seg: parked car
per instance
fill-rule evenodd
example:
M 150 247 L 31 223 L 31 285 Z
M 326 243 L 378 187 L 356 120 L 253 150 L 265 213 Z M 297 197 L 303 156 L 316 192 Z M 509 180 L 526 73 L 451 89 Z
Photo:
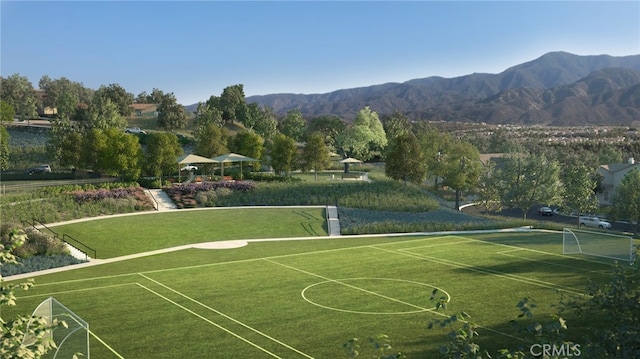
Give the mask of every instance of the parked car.
M 125 133 L 138 134 L 146 134 L 146 131 L 145 131 L 138 127 L 131 127 L 125 129 Z
M 198 167 L 194 165 L 190 164 L 187 164 L 181 168 L 181 171 L 194 171 L 198 170 Z
M 50 165 L 44 164 L 30 169 L 25 172 L 30 175 L 34 174 L 45 173 L 51 173 L 52 171 Z
M 552 216 L 554 212 L 553 211 L 550 207 L 546 207 L 546 206 L 544 207 L 540 207 L 537 212 L 539 214 L 537 215 L 546 216 Z
M 597 217 L 585 216 L 581 216 L 579 220 L 579 224 L 582 228 L 582 226 L 598 228 L 605 229 L 610 229 L 612 225 L 608 222 Z

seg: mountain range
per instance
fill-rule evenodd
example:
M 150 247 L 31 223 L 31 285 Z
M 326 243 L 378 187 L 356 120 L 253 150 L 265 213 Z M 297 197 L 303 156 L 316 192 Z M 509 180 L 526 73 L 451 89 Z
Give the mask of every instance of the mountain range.
M 358 111 L 369 105 L 381 118 L 396 111 L 415 121 L 450 121 L 498 124 L 566 126 L 587 125 L 640 125 L 640 55 L 616 57 L 607 55 L 577 55 L 564 52 L 550 52 L 532 61 L 513 66 L 498 74 L 478 73 L 452 78 L 434 76 L 397 83 L 389 83 L 349 89 L 343 89 L 323 94 L 273 94 L 247 97 L 246 102 L 271 107 L 278 116 L 284 116 L 289 110 L 298 109 L 306 119 L 328 115 L 337 116 L 348 121 L 352 120 Z

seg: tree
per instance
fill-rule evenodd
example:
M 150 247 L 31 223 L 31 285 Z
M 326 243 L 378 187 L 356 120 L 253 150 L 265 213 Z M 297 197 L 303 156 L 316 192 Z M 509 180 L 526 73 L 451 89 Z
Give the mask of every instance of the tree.
M 443 177 L 444 175 L 445 164 L 443 160 L 450 151 L 454 141 L 450 134 L 449 134 L 430 127 L 425 129 L 420 129 L 417 134 L 417 137 L 420 143 L 427 170 L 427 175 L 433 177 L 434 189 L 438 190 L 438 179 Z
M 1 317 L 2 311 L 0 311 L 0 355 L 4 358 L 40 358 L 56 346 L 51 335 L 51 331 L 60 326 L 67 326 L 64 322 L 53 319 L 50 323 L 39 317 L 18 316 L 10 319 Z M 17 258 L 11 253 L 14 249 L 24 244 L 27 240 L 27 236 L 22 230 L 14 229 L 7 234 L 3 233 L 3 237 L 0 241 L 0 266 L 9 263 L 17 263 Z M 32 280 L 19 283 L 5 283 L 0 273 L 0 308 L 4 306 L 16 306 L 15 289 L 27 290 L 34 285 Z M 26 344 L 23 339 L 27 336 L 33 340 Z
M 383 150 L 387 143 L 387 139 L 383 126 L 378 117 L 377 113 L 372 110 L 367 106 L 359 111 L 352 125 L 348 127 L 348 130 L 344 132 L 345 135 L 340 147 L 342 147 L 345 154 L 351 156 L 360 158 L 366 160 L 372 158 L 372 151 L 379 151 Z
M 563 201 L 565 206 L 572 210 L 576 211 L 578 215 L 578 227 L 579 225 L 579 218 L 582 213 L 593 213 L 597 208 L 599 203 L 595 193 L 597 183 L 594 177 L 594 171 L 583 164 L 574 164 L 568 166 L 562 173 L 563 191 Z
M 66 118 L 71 119 L 75 117 L 79 104 L 83 103 L 87 104 L 91 102 L 92 98 L 92 91 L 87 89 L 80 83 L 74 82 L 64 77 L 54 80 L 51 79 L 46 75 L 40 79 L 39 84 L 40 89 L 44 91 L 44 96 L 42 106 L 57 110 L 57 118 Z
M 455 209 L 460 210 L 460 200 L 462 191 L 467 191 L 473 188 L 477 185 L 481 167 L 480 159 L 478 150 L 468 142 L 460 140 L 454 142 L 448 150 L 450 152 L 445 155 L 443 173 L 443 184 L 448 186 L 455 191 Z
M 245 96 L 242 83 L 237 85 L 229 86 L 224 89 L 220 97 L 211 96 L 208 102 L 208 106 L 219 109 L 222 113 L 222 116 L 225 123 L 230 123 L 236 121 L 243 123 L 245 119 L 243 117 L 247 112 L 245 108 L 246 105 Z
M 130 116 L 132 111 L 131 106 L 133 104 L 134 96 L 133 94 L 127 92 L 124 88 L 117 84 L 111 84 L 107 86 L 102 85 L 99 89 L 95 91 L 94 96 L 94 102 L 98 97 L 97 102 L 103 102 L 108 100 L 115 105 L 118 113 L 123 117 Z
M 301 141 L 303 137 L 306 126 L 306 122 L 302 116 L 301 112 L 298 110 L 290 110 L 278 125 L 279 131 L 286 136 L 291 138 L 297 141 Z
M 261 136 L 254 132 L 248 131 L 243 131 L 237 133 L 235 137 L 231 140 L 230 147 L 231 151 L 240 154 L 253 158 L 257 159 L 261 159 L 264 153 L 264 140 Z M 253 163 L 254 168 L 259 168 L 260 164 L 258 162 Z
M 138 179 L 141 173 L 139 162 L 142 154 L 142 150 L 137 136 L 128 135 L 117 129 L 111 128 L 104 130 L 106 142 L 106 146 L 102 147 L 102 151 L 99 154 L 100 159 L 99 161 L 101 170 L 108 175 L 119 176 L 126 180 L 134 181 Z
M 0 123 L 11 122 L 13 122 L 15 114 L 15 112 L 13 106 L 7 102 L 3 100 L 0 100 Z
M 96 96 L 88 111 L 89 120 L 88 127 L 91 128 L 101 129 L 114 128 L 122 128 L 126 127 L 127 123 L 126 119 L 120 114 L 117 104 L 107 97 Z
M 144 155 L 146 168 L 147 172 L 157 178 L 161 179 L 165 173 L 169 173 L 175 170 L 177 165 L 177 159 L 183 152 L 182 148 L 179 143 L 176 135 L 168 132 L 159 132 L 157 133 L 153 133 L 148 136 L 146 150 Z
M 102 129 L 95 128 L 91 128 L 84 133 L 80 151 L 81 155 L 79 161 L 80 168 L 93 170 L 98 172 L 102 171 L 100 154 L 104 152 L 104 150 L 107 146 L 107 139 Z
M 14 110 L 16 115 L 25 120 L 29 119 L 37 115 L 37 110 L 38 98 L 32 84 L 27 78 L 16 73 L 5 79 L 0 78 L 0 99 L 11 105 Z
M 283 134 L 277 134 L 274 140 L 272 148 L 270 152 L 271 161 L 271 165 L 276 173 L 283 173 L 287 174 L 294 168 L 297 151 L 296 142 L 291 138 Z
M 0 170 L 5 170 L 8 166 L 9 162 L 10 149 L 8 144 L 9 136 L 8 132 L 4 126 L 0 125 Z
M 412 127 L 411 123 L 407 117 L 403 115 L 396 109 L 392 114 L 383 117 L 382 123 L 388 142 L 391 142 L 391 140 L 399 135 L 403 134 L 410 131 Z
M 308 125 L 306 131 L 306 136 L 318 134 L 322 136 L 323 140 L 330 151 L 334 151 L 337 150 L 339 139 L 346 131 L 347 127 L 346 123 L 338 117 L 334 116 L 322 116 L 311 120 Z M 344 156 L 344 153 L 340 154 Z
M 209 105 L 209 102 L 205 103 L 199 103 L 196 110 L 195 117 L 195 124 L 196 130 L 201 127 L 205 127 L 209 124 L 212 124 L 218 127 L 224 127 L 224 121 L 222 117 L 222 112 L 218 109 Z
M 244 123 L 247 128 L 253 130 L 267 140 L 269 140 L 273 138 L 277 132 L 277 121 L 275 115 L 270 107 L 260 107 L 254 103 L 246 105 L 247 112 Z
M 152 94 L 147 94 L 145 90 L 137 96 L 134 101 L 135 103 L 146 104 L 157 104 L 161 103 L 165 95 L 162 91 L 154 87 L 151 93 Z
M 636 226 L 635 233 L 640 233 L 640 170 L 636 168 L 627 173 L 621 182 L 612 198 L 613 213 L 616 218 L 636 221 Z
M 394 137 L 390 142 L 386 152 L 385 175 L 396 180 L 401 180 L 405 182 L 419 183 L 424 180 L 427 171 L 423 155 L 416 137 L 412 132 L 405 132 Z
M 158 113 L 158 121 L 157 119 L 158 126 L 170 131 L 176 129 L 186 127 L 186 115 L 183 106 L 177 103 L 177 101 L 173 93 L 171 93 L 164 96 L 160 104 L 157 109 Z
M 502 158 L 500 168 L 492 174 L 496 177 L 493 182 L 497 186 L 501 204 L 509 208 L 520 208 L 523 212 L 523 217 L 526 218 L 527 211 L 535 204 L 552 204 L 558 201 L 562 193 L 562 189 L 559 176 L 560 168 L 557 161 L 550 161 L 543 155 L 511 153 Z
M 315 175 L 315 180 L 317 183 L 317 174 L 329 166 L 330 158 L 329 151 L 326 145 L 322 134 L 316 133 L 318 134 L 312 134 L 308 136 L 306 143 L 299 157 L 300 168 L 305 172 L 313 170 Z
M 210 158 L 228 152 L 227 146 L 228 136 L 227 129 L 220 127 L 213 123 L 207 123 L 196 128 L 194 132 L 195 142 L 195 153 L 202 156 Z

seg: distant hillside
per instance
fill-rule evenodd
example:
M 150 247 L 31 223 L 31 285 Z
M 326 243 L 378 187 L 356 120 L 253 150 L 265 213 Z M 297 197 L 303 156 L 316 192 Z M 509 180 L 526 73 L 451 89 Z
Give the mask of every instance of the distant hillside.
M 616 57 L 606 55 L 588 56 L 575 55 L 564 52 L 552 52 L 532 61 L 512 67 L 498 74 L 472 74 L 454 78 L 432 77 L 407 81 L 403 83 L 390 83 L 350 89 L 343 89 L 324 94 L 276 94 L 247 97 L 246 101 L 272 107 L 277 115 L 283 115 L 291 109 L 299 109 L 306 119 L 331 114 L 351 121 L 359 110 L 368 105 L 382 116 L 397 110 L 414 120 L 453 121 L 522 124 L 574 125 L 587 124 L 625 124 L 640 123 L 640 55 Z

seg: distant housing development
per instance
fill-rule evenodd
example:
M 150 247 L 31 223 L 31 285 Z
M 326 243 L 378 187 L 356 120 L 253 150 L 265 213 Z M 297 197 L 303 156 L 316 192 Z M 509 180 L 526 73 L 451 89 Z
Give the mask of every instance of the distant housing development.
M 635 168 L 640 168 L 640 163 L 636 163 L 634 158 L 629 158 L 626 163 L 618 163 L 605 165 L 601 165 L 598 169 L 598 173 L 603 176 L 602 181 L 601 191 L 597 193 L 597 195 L 600 205 L 611 205 L 612 196 L 616 191 L 619 185 L 628 172 Z

